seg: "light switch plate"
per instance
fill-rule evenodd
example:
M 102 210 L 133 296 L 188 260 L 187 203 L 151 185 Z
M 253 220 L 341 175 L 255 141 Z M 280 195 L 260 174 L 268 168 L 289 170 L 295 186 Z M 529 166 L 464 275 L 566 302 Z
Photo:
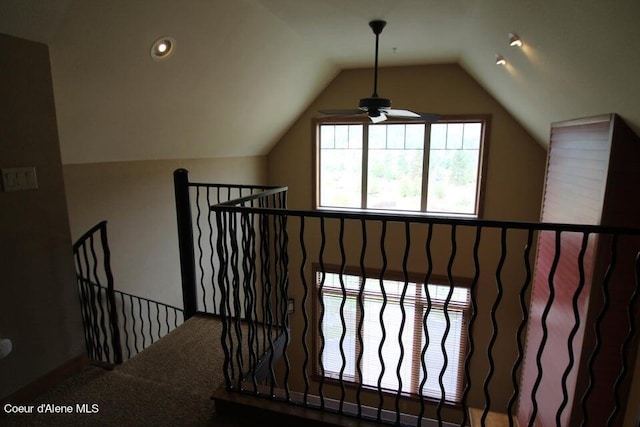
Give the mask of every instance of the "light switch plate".
M 35 167 L 21 167 L 17 168 L 2 168 L 1 170 L 3 191 L 7 192 L 16 191 L 36 189 L 38 188 L 36 172 Z

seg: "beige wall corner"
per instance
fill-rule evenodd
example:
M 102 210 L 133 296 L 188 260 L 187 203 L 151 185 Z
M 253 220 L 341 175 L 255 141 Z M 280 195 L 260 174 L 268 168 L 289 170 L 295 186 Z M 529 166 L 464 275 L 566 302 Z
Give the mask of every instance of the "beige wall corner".
M 74 164 L 64 165 L 64 173 L 72 238 L 76 239 L 98 222 L 108 220 L 108 237 L 111 250 L 111 260 L 116 289 L 176 306 L 182 307 L 182 301 L 173 179 L 173 171 L 180 168 L 188 169 L 190 182 L 249 184 L 265 184 L 267 175 L 266 157 L 253 157 L 181 160 L 169 160 Z
M 11 394 L 72 359 L 84 351 L 84 340 L 74 272 L 72 251 L 51 81 L 48 48 L 44 45 L 0 34 L 0 97 L 3 101 L 0 107 L 0 168 L 35 167 L 38 189 L 0 193 L 0 336 L 11 339 L 14 351 L 0 361 L 0 399 Z

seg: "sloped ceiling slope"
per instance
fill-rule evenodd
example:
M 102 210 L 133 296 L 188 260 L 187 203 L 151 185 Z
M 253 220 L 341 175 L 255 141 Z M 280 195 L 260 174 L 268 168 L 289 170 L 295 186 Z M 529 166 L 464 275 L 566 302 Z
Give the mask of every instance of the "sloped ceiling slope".
M 113 0 L 108 2 L 79 0 L 1 0 L 0 5 L 0 32 L 49 44 L 63 163 L 264 155 L 340 69 L 372 66 L 374 39 L 367 22 L 378 17 L 389 21 L 380 40 L 380 66 L 458 62 L 507 108 L 543 146 L 547 142 L 550 122 L 610 112 L 620 113 L 636 130 L 640 130 L 640 28 L 635 22 L 640 15 L 640 2 L 633 0 L 600 1 L 566 0 L 547 1 L 479 0 L 186 0 Z M 176 51 L 168 61 L 153 61 L 149 53 L 152 42 L 163 35 L 176 38 Z M 508 47 L 507 33 L 516 31 L 526 43 L 522 49 Z M 507 60 L 507 67 L 495 66 L 495 55 L 500 52 Z M 349 108 L 355 105 L 338 105 L 334 108 Z
M 519 1 L 511 0 L 403 0 L 329 0 L 323 1 L 261 0 L 271 11 L 279 16 L 297 32 L 316 43 L 317 49 L 343 69 L 370 64 L 373 56 L 373 37 L 366 24 L 371 18 L 384 18 L 388 23 L 380 39 L 381 65 L 422 64 L 442 62 L 458 62 L 521 122 L 541 144 L 546 145 L 549 137 L 549 129 L 552 122 L 612 112 L 620 113 L 636 130 L 640 130 L 640 55 L 635 54 L 640 50 L 640 2 L 633 0 L 600 1 L 592 0 Z M 520 49 L 508 46 L 508 35 L 512 31 L 524 39 L 524 46 Z M 505 67 L 497 67 L 494 60 L 499 52 L 508 61 Z
M 238 0 L 177 1 L 173 0 L 135 1 L 126 0 L 94 1 L 65 1 L 65 10 L 54 18 L 59 21 L 48 25 L 56 31 L 33 28 L 26 25 L 0 25 L 0 33 L 7 27 L 16 35 L 49 43 L 63 164 L 114 161 L 265 155 L 293 120 L 337 73 L 336 67 L 309 48 L 304 40 L 256 1 Z M 42 15 L 49 11 L 34 0 L 13 0 L 13 9 L 0 6 L 1 21 L 8 21 L 11 13 L 18 20 L 32 19 L 34 23 L 47 20 Z M 150 57 L 150 48 L 155 39 L 171 35 L 176 41 L 176 50 L 168 60 L 156 61 Z

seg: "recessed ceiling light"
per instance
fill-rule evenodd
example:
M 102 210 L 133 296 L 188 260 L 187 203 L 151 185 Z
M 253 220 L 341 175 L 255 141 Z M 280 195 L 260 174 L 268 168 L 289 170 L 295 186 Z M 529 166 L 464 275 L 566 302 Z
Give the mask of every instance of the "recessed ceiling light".
M 155 41 L 152 45 L 150 53 L 152 58 L 156 60 L 163 60 L 168 58 L 172 54 L 175 49 L 175 40 L 170 37 L 161 37 Z
M 496 65 L 506 65 L 506 61 L 503 56 L 498 54 L 497 56 L 496 54 Z
M 520 47 L 524 44 L 523 43 L 521 39 L 517 34 L 513 33 L 509 33 L 509 45 L 513 47 Z

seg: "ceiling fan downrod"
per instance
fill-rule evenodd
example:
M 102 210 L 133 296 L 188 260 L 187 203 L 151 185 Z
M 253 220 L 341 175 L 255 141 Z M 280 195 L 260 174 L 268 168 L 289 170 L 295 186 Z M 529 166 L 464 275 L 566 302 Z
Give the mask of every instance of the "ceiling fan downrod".
M 378 97 L 377 91 L 378 69 L 378 62 L 379 40 L 379 36 L 386 25 L 386 21 L 382 20 L 374 20 L 369 22 L 369 26 L 371 27 L 376 37 L 375 54 L 374 80 L 374 90 L 372 95 L 373 99 Z

